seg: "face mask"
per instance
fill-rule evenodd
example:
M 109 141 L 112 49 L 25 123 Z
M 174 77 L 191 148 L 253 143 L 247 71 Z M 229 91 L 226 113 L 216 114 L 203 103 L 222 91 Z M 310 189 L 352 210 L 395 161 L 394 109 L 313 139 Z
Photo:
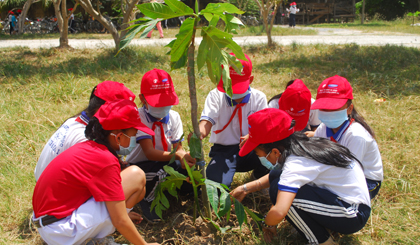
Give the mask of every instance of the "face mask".
M 117 154 L 127 156 L 125 155 L 129 155 L 135 147 L 136 145 L 136 136 L 132 136 L 130 137 L 123 133 L 123 135 L 129 138 L 130 138 L 130 143 L 128 147 L 124 147 L 120 145 L 119 146 L 119 151 L 117 151 Z M 112 133 L 110 134 L 116 137 L 116 135 Z
M 347 119 L 348 121 L 347 109 L 348 108 L 338 111 L 325 112 L 320 110 L 318 113 L 318 117 L 320 121 L 324 123 L 328 128 L 334 129 L 340 127 Z
M 166 117 L 167 114 L 168 116 L 170 109 L 171 111 L 172 106 L 158 107 L 153 107 L 149 105 L 148 104 L 148 109 L 145 111 L 154 117 L 158 119 Z
M 242 98 L 249 94 L 250 92 L 248 89 L 245 93 L 241 94 L 232 94 L 232 95 L 231 99 L 234 100 Z
M 262 165 L 267 168 L 267 169 L 272 170 L 279 168 L 279 164 L 277 163 L 274 165 L 269 161 L 267 159 L 268 156 L 270 155 L 271 151 L 265 156 L 267 157 L 259 157 L 259 159 Z

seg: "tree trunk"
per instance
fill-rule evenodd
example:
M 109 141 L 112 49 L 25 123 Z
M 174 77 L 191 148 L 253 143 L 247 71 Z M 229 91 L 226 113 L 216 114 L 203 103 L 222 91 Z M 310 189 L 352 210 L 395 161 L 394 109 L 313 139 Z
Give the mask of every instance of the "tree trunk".
M 68 18 L 67 11 L 66 0 L 62 1 L 61 0 L 57 0 L 53 2 L 59 30 L 60 34 L 59 43 L 59 48 L 70 48 L 69 44 L 68 43 Z
M 195 75 L 195 71 L 194 66 L 195 68 L 194 55 L 195 47 L 194 42 L 196 30 L 194 27 L 194 30 L 191 43 L 188 50 L 188 60 L 187 69 L 188 79 L 191 107 L 191 117 L 194 134 L 195 133 L 198 137 L 200 134 L 198 118 L 198 107 L 196 91 Z M 204 184 L 202 187 L 202 200 L 205 207 L 205 212 L 207 217 L 211 220 L 211 214 L 210 203 L 207 196 L 206 186 Z M 204 161 L 204 153 L 202 145 L 202 141 L 200 141 L 201 157 L 200 161 Z M 204 178 L 206 179 L 206 167 L 199 167 Z M 195 27 L 197 24 L 198 20 L 196 19 Z
M 23 34 L 24 32 L 24 25 L 26 17 L 31 5 L 33 2 L 33 0 L 27 0 L 24 5 L 22 11 L 20 18 L 18 22 L 18 26 L 19 34 Z
M 362 9 L 362 13 L 361 22 L 362 26 L 364 24 L 365 14 L 365 1 L 367 0 L 363 0 Z
M 123 14 L 124 12 L 123 25 L 120 27 L 123 29 L 119 34 L 118 32 L 114 25 L 109 21 L 98 11 L 94 9 L 92 4 L 90 0 L 76 0 L 76 2 L 80 4 L 85 10 L 87 12 L 103 25 L 109 32 L 112 36 L 114 40 L 116 50 L 118 51 L 120 41 L 125 35 L 127 31 L 125 29 L 129 26 L 128 22 L 129 22 L 134 19 L 134 14 L 133 10 L 135 6 L 140 0 L 131 0 L 133 1 L 127 3 L 125 11 L 122 7 Z

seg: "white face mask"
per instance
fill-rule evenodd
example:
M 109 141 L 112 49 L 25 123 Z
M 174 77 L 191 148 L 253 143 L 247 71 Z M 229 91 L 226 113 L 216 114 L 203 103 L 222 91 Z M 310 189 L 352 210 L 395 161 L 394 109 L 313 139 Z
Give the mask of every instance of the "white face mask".
M 242 98 L 249 94 L 250 92 L 248 89 L 245 93 L 239 94 L 232 94 L 231 99 L 234 100 Z
M 347 110 L 348 108 L 345 109 L 337 111 L 321 111 L 321 109 L 318 113 L 318 119 L 322 122 L 329 128 L 334 129 L 339 127 L 347 120 L 348 120 Z
M 265 157 L 259 157 L 259 159 L 262 165 L 268 169 L 271 170 L 278 169 L 280 166 L 278 162 L 277 161 L 275 165 L 274 165 L 266 158 L 271 154 L 271 150 Z
M 158 107 L 153 107 L 150 105 L 149 104 L 147 109 L 146 107 L 146 112 L 148 113 L 157 119 L 163 118 L 167 116 L 165 115 L 168 115 L 170 110 L 171 110 L 172 106 Z
M 125 155 L 129 155 L 136 146 L 136 136 L 130 136 L 132 137 L 125 135 L 127 134 L 121 133 L 125 136 L 129 138 L 130 138 L 130 143 L 128 147 L 124 147 L 121 145 L 119 145 L 119 151 L 118 149 L 117 154 L 127 156 Z M 115 136 L 116 141 L 118 136 L 112 133 L 111 133 L 111 135 Z

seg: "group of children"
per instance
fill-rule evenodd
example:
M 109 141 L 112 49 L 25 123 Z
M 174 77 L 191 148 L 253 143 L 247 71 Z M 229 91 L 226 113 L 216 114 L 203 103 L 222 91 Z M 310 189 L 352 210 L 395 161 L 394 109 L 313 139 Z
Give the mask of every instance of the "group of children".
M 316 100 L 312 99 L 309 89 L 298 79 L 290 81 L 283 93 L 275 96 L 268 103 L 265 94 L 251 87 L 253 79 L 251 59 L 245 55 L 246 60 L 240 60 L 243 66 L 242 74 L 238 74 L 230 67 L 233 95 L 225 93 L 222 78 L 217 87 L 208 94 L 199 122 L 200 140 L 210 135 L 211 149 L 209 155 L 211 159 L 207 167 L 207 178 L 230 187 L 235 173 L 252 171 L 253 181 L 235 188 L 230 194 L 240 201 L 249 193 L 267 188 L 273 205 L 263 222 L 265 239 L 269 242 L 275 233 L 277 224 L 285 218 L 312 244 L 334 244 L 327 229 L 345 234 L 353 233 L 363 228 L 370 215 L 370 200 L 378 193 L 383 177 L 381 157 L 372 130 L 354 108 L 352 90 L 349 82 L 345 78 L 338 76 L 331 77 L 322 82 L 318 89 Z M 146 244 L 133 224 L 141 221 L 142 217 L 130 210 L 138 203 L 145 218 L 152 223 L 160 222 L 159 218 L 150 208 L 156 186 L 168 175 L 163 169 L 175 154 L 176 161 L 170 165 L 180 172 L 185 173 L 185 163 L 192 167 L 197 162 L 182 147 L 183 126 L 180 115 L 171 108 L 179 103 L 170 75 L 163 70 L 153 69 L 142 77 L 139 98 L 142 105 L 139 109 L 134 102 L 135 95 L 121 83 L 106 81 L 99 84 L 93 89 L 87 108 L 63 123 L 44 147 L 35 170 L 36 185 L 33 196 L 34 221 L 42 238 L 49 244 L 80 244 L 90 239 L 103 240 L 116 229 L 134 244 Z M 185 182 L 180 191 L 187 193 L 191 191 L 191 185 Z M 124 162 L 119 156 L 127 156 Z

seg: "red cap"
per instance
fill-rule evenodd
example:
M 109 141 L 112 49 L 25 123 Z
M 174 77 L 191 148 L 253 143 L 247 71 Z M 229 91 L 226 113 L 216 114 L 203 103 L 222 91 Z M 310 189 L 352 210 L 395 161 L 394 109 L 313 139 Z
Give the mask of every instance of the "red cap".
M 238 59 L 242 64 L 243 65 L 243 69 L 241 75 L 237 74 L 235 70 L 230 66 L 229 68 L 230 72 L 230 76 L 232 81 L 232 88 L 233 94 L 241 94 L 245 93 L 248 89 L 250 84 L 250 79 L 252 71 L 252 63 L 250 58 L 245 54 L 247 61 Z M 223 87 L 223 82 L 222 78 L 221 78 L 217 87 L 219 91 L 225 93 L 225 91 Z M 235 56 L 234 52 L 229 54 Z
M 136 95 L 132 92 L 122 83 L 111 81 L 105 81 L 99 84 L 98 84 L 94 93 L 94 95 L 106 101 L 107 102 L 119 99 L 124 99 L 132 101 L 134 101 Z
M 295 5 L 296 5 L 296 2 L 292 2 L 290 5 L 290 6 Z
M 154 107 L 162 107 L 167 106 L 176 105 L 180 102 L 176 93 L 175 94 L 174 86 L 172 80 L 170 76 L 166 71 L 156 68 L 152 70 L 145 73 L 142 79 L 140 92 L 143 94 L 148 104 Z
M 18 9 L 17 12 L 20 13 L 23 11 L 20 9 Z
M 318 88 L 316 100 L 312 105 L 311 110 L 320 109 L 335 110 L 341 108 L 349 99 L 353 99 L 352 88 L 350 84 L 346 78 L 336 75 L 335 76 L 325 79 Z
M 99 108 L 99 110 L 95 113 L 94 117 L 98 118 L 98 119 L 104 130 L 118 130 L 123 129 L 134 128 L 146 133 L 150 135 L 154 135 L 153 131 L 141 122 L 137 106 L 133 101 L 122 99 L 107 102 Z
M 15 12 L 9 11 L 8 13 L 13 15 L 14 13 Z
M 300 79 L 296 79 L 290 86 L 288 86 L 281 96 L 279 103 L 279 108 L 289 114 L 296 121 L 295 128 L 296 131 L 300 131 L 304 129 L 308 122 L 310 114 L 311 104 L 311 93 L 305 85 Z
M 257 112 L 253 114 L 248 117 L 249 129 L 249 139 L 245 143 L 240 150 L 239 155 L 241 156 L 245 156 L 259 145 L 261 144 L 272 143 L 284 139 L 293 134 L 295 130 L 294 127 L 290 128 L 292 118 L 284 111 L 272 108 L 267 108 Z
M 72 11 L 73 9 L 74 8 L 69 8 L 68 11 Z

